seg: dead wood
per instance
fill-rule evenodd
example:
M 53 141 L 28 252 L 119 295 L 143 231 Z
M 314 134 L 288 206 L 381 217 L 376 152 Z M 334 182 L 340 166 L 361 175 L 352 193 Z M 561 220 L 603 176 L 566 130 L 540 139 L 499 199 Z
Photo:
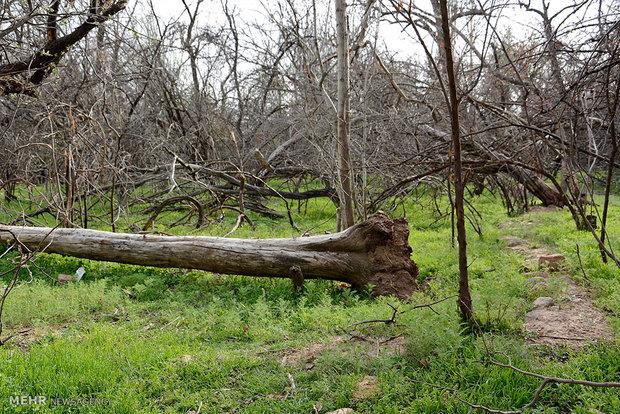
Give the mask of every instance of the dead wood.
M 335 234 L 287 239 L 242 239 L 196 236 L 165 236 L 145 234 L 127 234 L 81 229 L 55 229 L 32 227 L 0 226 L 0 242 L 12 241 L 14 236 L 31 249 L 70 256 L 137 265 L 205 270 L 216 273 L 264 277 L 290 278 L 290 268 L 298 266 L 305 279 L 325 279 L 343 281 L 357 288 L 366 288 L 371 284 L 373 293 L 379 295 L 392 295 L 406 299 L 416 288 L 417 267 L 410 257 L 412 251 L 408 243 L 409 228 L 405 219 L 393 220 L 383 214 L 377 214 L 345 231 Z
M 126 0 L 119 0 L 91 15 L 80 25 L 71 32 L 59 38 L 56 35 L 56 21 L 59 2 L 55 2 L 48 17 L 53 24 L 48 28 L 46 44 L 38 51 L 28 58 L 22 61 L 5 64 L 0 67 L 0 95 L 22 93 L 34 95 L 34 87 L 41 84 L 72 46 L 88 35 L 89 32 L 125 8 Z
M 196 224 L 196 228 L 202 227 L 204 220 L 204 210 L 202 206 L 199 201 L 192 197 L 188 196 L 178 196 L 176 197 L 172 197 L 168 199 L 161 203 L 155 208 L 153 213 L 147 221 L 143 228 L 143 231 L 147 231 L 151 227 L 153 226 L 156 219 L 165 207 L 184 201 L 194 206 L 197 212 L 198 216 Z

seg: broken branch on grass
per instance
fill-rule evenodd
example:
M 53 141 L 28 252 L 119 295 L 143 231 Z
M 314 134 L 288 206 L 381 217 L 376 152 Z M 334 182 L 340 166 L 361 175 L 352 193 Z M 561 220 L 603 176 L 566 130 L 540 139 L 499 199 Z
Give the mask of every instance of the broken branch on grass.
M 388 305 L 392 310 L 392 314 L 390 318 L 386 319 L 374 319 L 357 322 L 352 324 L 348 326 L 350 328 L 361 325 L 377 323 L 382 323 L 388 325 L 394 323 L 396 319 L 397 314 L 402 314 L 409 310 L 417 309 L 422 308 L 428 308 L 436 314 L 440 314 L 431 306 L 441 303 L 457 296 L 458 295 L 452 295 L 430 303 L 415 305 L 408 309 L 400 312 L 398 312 L 398 308 L 388 303 Z
M 507 364 L 498 361 L 490 357 L 489 362 L 494 365 L 510 369 L 521 374 L 539 379 L 546 380 L 550 383 L 577 385 L 602 388 L 620 388 L 620 382 L 600 382 L 557 377 L 547 376 L 521 369 L 513 365 L 510 360 Z
M 439 315 L 439 314 L 432 306 L 443 302 L 456 297 L 459 295 L 452 295 L 442 299 L 426 304 L 415 305 L 409 309 L 411 309 L 428 308 L 436 314 Z
M 392 310 L 392 314 L 390 318 L 388 319 L 375 319 L 362 321 L 351 324 L 349 327 L 350 328 L 361 325 L 368 324 L 379 323 L 383 323 L 387 325 L 394 323 L 395 321 L 396 316 L 398 312 L 398 308 L 388 303 L 388 305 Z
M 196 224 L 197 229 L 201 228 L 204 222 L 204 210 L 202 206 L 199 201 L 194 198 L 190 196 L 176 196 L 165 200 L 157 206 L 154 210 L 152 214 L 143 227 L 142 231 L 147 231 L 154 226 L 155 221 L 165 207 L 184 201 L 191 205 L 196 209 L 198 216 Z
M 391 325 L 395 323 L 398 314 L 402 314 L 410 310 L 424 308 L 428 308 L 436 314 L 440 314 L 431 306 L 441 303 L 457 296 L 458 295 L 452 295 L 429 303 L 414 305 L 410 308 L 399 312 L 398 307 L 388 303 L 388 305 L 392 311 L 390 318 L 386 319 L 373 319 L 356 322 L 350 325 L 345 329 L 341 330 L 352 338 L 350 339 L 357 339 L 365 341 L 369 340 L 368 336 L 350 329 L 361 325 L 376 324 L 380 324 Z M 383 342 L 388 342 L 402 336 L 402 333 L 389 338 Z
M 589 281 L 590 280 L 585 271 L 582 260 L 580 252 L 580 247 L 578 243 L 576 243 L 576 250 L 580 269 L 583 275 L 585 280 Z
M 477 411 L 481 411 L 494 414 L 521 414 L 526 410 L 534 407 L 537 403 L 543 390 L 548 386 L 552 384 L 560 384 L 577 385 L 598 388 L 620 388 L 620 382 L 600 382 L 548 376 L 525 370 L 517 367 L 513 365 L 509 357 L 509 363 L 503 363 L 494 359 L 489 357 L 489 363 L 493 365 L 509 369 L 526 376 L 536 378 L 542 380 L 532 396 L 530 401 L 517 410 L 503 410 L 491 408 L 483 405 L 473 404 L 455 396 L 458 400 L 470 407 L 470 413 Z

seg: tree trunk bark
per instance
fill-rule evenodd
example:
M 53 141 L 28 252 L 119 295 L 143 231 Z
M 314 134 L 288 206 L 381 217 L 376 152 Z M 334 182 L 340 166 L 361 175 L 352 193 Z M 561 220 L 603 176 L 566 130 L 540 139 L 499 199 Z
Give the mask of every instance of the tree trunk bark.
M 335 0 L 336 23 L 337 29 L 338 87 L 337 128 L 337 144 L 339 176 L 341 191 L 341 206 L 340 213 L 342 228 L 349 228 L 355 223 L 354 210 L 353 178 L 350 151 L 350 83 L 349 40 L 346 5 L 346 0 Z
M 406 219 L 392 220 L 383 214 L 377 214 L 341 233 L 288 239 L 242 239 L 196 236 L 166 236 L 143 234 L 125 234 L 92 230 L 9 226 L 0 226 L 0 242 L 11 242 L 16 240 L 31 249 L 89 259 L 137 265 L 205 270 L 216 273 L 266 277 L 292 278 L 300 270 L 305 279 L 328 279 L 346 282 L 357 288 L 365 288 L 371 285 L 373 293 L 379 295 L 392 295 L 407 299 L 416 288 L 417 267 L 410 257 L 412 251 L 408 243 L 409 230 Z
M 506 170 L 515 180 L 524 185 L 527 190 L 541 201 L 544 206 L 551 206 L 562 207 L 566 205 L 566 197 L 556 189 L 552 188 L 539 177 L 535 175 L 532 171 L 528 171 L 523 168 L 516 166 L 506 166 Z
M 459 101 L 457 95 L 457 82 L 454 67 L 447 0 L 439 0 L 443 40 L 443 50 L 445 54 L 446 69 L 448 81 L 449 97 L 448 105 L 450 110 L 452 145 L 454 160 L 453 170 L 454 174 L 456 223 L 459 258 L 459 288 L 458 305 L 462 320 L 471 325 L 473 318 L 472 300 L 469 286 L 468 273 L 465 218 L 464 205 L 464 186 L 462 168 L 461 141 L 459 119 Z

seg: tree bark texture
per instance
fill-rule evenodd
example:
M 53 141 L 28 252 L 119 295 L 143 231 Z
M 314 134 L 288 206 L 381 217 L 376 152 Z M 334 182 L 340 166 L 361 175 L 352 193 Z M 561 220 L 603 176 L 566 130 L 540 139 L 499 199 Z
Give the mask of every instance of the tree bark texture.
M 343 228 L 348 228 L 354 224 L 354 198 L 352 180 L 352 169 L 350 151 L 350 73 L 349 50 L 349 37 L 347 19 L 346 0 L 335 0 L 336 24 L 337 28 L 338 90 L 337 125 L 337 144 L 339 176 L 341 191 L 341 223 Z
M 440 0 L 442 27 L 448 82 L 451 125 L 452 147 L 454 159 L 454 164 L 453 168 L 454 174 L 456 223 L 459 257 L 459 296 L 458 304 L 461 316 L 464 321 L 469 323 L 473 320 L 472 300 L 469 286 L 468 273 L 465 220 L 464 203 L 464 186 L 462 168 L 461 142 L 459 120 L 459 101 L 457 97 L 457 88 L 452 51 L 447 0 Z
M 265 277 L 291 278 L 293 271 L 303 274 L 304 279 L 326 279 L 346 282 L 357 288 L 365 288 L 371 284 L 374 295 L 391 295 L 407 299 L 416 288 L 417 267 L 410 257 L 412 251 L 408 243 L 409 228 L 405 219 L 392 220 L 383 214 L 377 214 L 367 220 L 340 233 L 287 239 L 241 239 L 199 236 L 168 236 L 144 234 L 127 234 L 81 229 L 0 226 L 0 242 L 11 242 L 16 240 L 30 249 L 89 259 L 137 265 L 204 270 L 215 273 Z

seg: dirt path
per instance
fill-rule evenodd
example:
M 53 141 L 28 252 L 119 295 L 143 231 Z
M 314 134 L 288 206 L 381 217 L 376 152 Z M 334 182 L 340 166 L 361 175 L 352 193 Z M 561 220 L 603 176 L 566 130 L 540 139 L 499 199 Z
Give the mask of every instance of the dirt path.
M 613 339 L 613 333 L 603 312 L 594 305 L 586 289 L 574 282 L 564 268 L 565 259 L 562 255 L 554 254 L 545 248 L 534 248 L 526 240 L 510 236 L 502 237 L 510 249 L 525 256 L 525 267 L 536 271 L 529 272 L 530 277 L 527 282 L 530 287 L 541 291 L 544 295 L 539 297 L 532 303 L 531 310 L 526 314 L 524 328 L 528 335 L 527 342 L 531 344 L 558 345 L 563 345 L 575 348 L 582 346 L 588 343 Z M 552 274 L 559 277 L 563 282 L 560 294 L 555 296 L 560 299 L 555 300 L 544 292 L 548 291 Z

